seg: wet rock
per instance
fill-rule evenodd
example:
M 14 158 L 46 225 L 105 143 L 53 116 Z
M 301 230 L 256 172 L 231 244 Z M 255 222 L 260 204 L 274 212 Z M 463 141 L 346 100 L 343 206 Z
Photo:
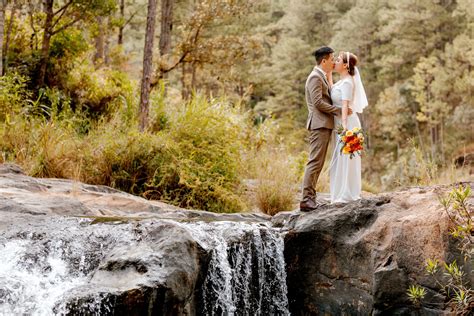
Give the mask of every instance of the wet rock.
M 222 214 L 180 209 L 160 202 L 150 201 L 102 186 L 93 186 L 62 179 L 36 179 L 17 172 L 9 172 L 0 174 L 0 283 L 0 314 L 83 315 L 205 315 L 212 310 L 227 314 L 244 314 L 250 310 L 255 315 L 277 314 L 288 315 L 285 266 L 283 256 L 283 237 L 269 222 L 270 217 L 262 214 Z M 239 298 L 237 304 L 232 303 L 234 298 Z
M 91 276 L 90 281 L 84 286 L 77 288 L 66 294 L 66 302 L 56 306 L 56 311 L 60 312 L 62 307 L 70 315 L 82 315 L 86 313 L 95 313 L 111 315 L 172 315 L 195 314 L 195 292 L 202 282 L 204 268 L 207 264 L 209 257 L 208 253 L 194 241 L 189 232 L 171 223 L 160 223 L 154 224 L 148 223 L 140 228 L 145 238 L 132 240 L 115 246 L 100 263 Z

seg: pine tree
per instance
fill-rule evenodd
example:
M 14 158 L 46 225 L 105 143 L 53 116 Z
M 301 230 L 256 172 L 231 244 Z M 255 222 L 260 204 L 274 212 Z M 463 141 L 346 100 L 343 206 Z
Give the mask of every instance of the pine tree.
M 141 84 L 140 100 L 139 111 L 139 123 L 140 131 L 144 131 L 146 127 L 148 121 L 149 105 L 149 98 L 151 87 L 152 74 L 153 49 L 155 26 L 156 17 L 157 11 L 157 0 L 148 0 L 147 19 L 145 41 L 145 45 L 143 61 L 143 72 Z

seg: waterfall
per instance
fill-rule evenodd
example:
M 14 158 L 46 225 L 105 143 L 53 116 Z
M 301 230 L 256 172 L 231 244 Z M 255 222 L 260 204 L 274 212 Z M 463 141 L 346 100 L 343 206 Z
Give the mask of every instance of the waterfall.
M 93 274 L 110 251 L 120 244 L 125 244 L 131 241 L 139 243 L 140 239 L 136 236 L 134 224 L 100 224 L 90 225 L 91 219 L 66 218 L 57 216 L 34 224 L 25 224 L 20 227 L 10 227 L 0 232 L 0 315 L 48 315 L 69 314 L 64 298 L 76 290 L 88 285 Z M 191 233 L 192 237 L 209 253 L 209 261 L 205 269 L 203 279 L 197 292 L 196 311 L 197 315 L 289 315 L 287 295 L 285 266 L 283 254 L 283 239 L 280 233 L 266 224 L 261 224 L 223 221 L 207 223 L 201 222 L 183 223 L 173 222 Z M 114 314 L 114 302 L 101 303 L 108 297 L 100 294 L 93 300 L 83 301 L 91 315 Z M 148 226 L 157 224 L 160 220 L 146 220 Z
M 187 228 L 192 230 L 193 235 L 204 248 L 211 250 L 211 258 L 201 292 L 202 296 L 199 308 L 203 315 L 289 315 L 288 307 L 285 266 L 283 254 L 284 244 L 280 233 L 264 224 L 253 224 L 229 222 L 204 223 L 188 224 Z
M 0 233 L 0 315 L 54 315 L 67 313 L 61 299 L 66 292 L 88 282 L 88 276 L 117 242 L 123 242 L 134 237 L 125 229 L 111 229 L 111 225 L 89 225 L 90 220 L 66 219 L 52 216 L 44 227 L 31 225 L 25 227 L 32 231 L 18 230 L 14 227 Z

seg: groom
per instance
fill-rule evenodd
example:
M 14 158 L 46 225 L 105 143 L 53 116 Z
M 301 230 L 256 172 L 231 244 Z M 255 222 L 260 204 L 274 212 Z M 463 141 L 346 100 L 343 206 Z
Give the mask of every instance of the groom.
M 334 68 L 334 50 L 329 47 L 324 46 L 316 50 L 314 54 L 317 64 L 307 79 L 305 87 L 305 94 L 307 106 L 309 112 L 306 127 L 309 131 L 309 159 L 306 165 L 303 181 L 302 190 L 302 199 L 300 203 L 300 210 L 304 212 L 315 210 L 320 204 L 316 202 L 316 192 L 315 188 L 318 178 L 323 167 L 328 146 L 332 131 L 334 127 L 334 115 L 341 115 L 341 109 L 332 104 L 330 93 L 330 77 Z M 349 108 L 349 115 L 353 112 Z

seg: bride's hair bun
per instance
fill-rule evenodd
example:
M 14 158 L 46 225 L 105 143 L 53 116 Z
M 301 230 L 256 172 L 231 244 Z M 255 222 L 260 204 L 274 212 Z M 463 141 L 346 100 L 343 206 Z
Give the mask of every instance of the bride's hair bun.
M 349 66 L 348 71 L 351 76 L 354 76 L 355 74 L 355 67 L 356 67 L 358 63 L 358 59 L 356 55 L 352 53 L 349 52 L 349 54 L 346 52 L 342 52 L 342 56 L 344 64 L 347 64 L 347 58 L 349 55 Z

